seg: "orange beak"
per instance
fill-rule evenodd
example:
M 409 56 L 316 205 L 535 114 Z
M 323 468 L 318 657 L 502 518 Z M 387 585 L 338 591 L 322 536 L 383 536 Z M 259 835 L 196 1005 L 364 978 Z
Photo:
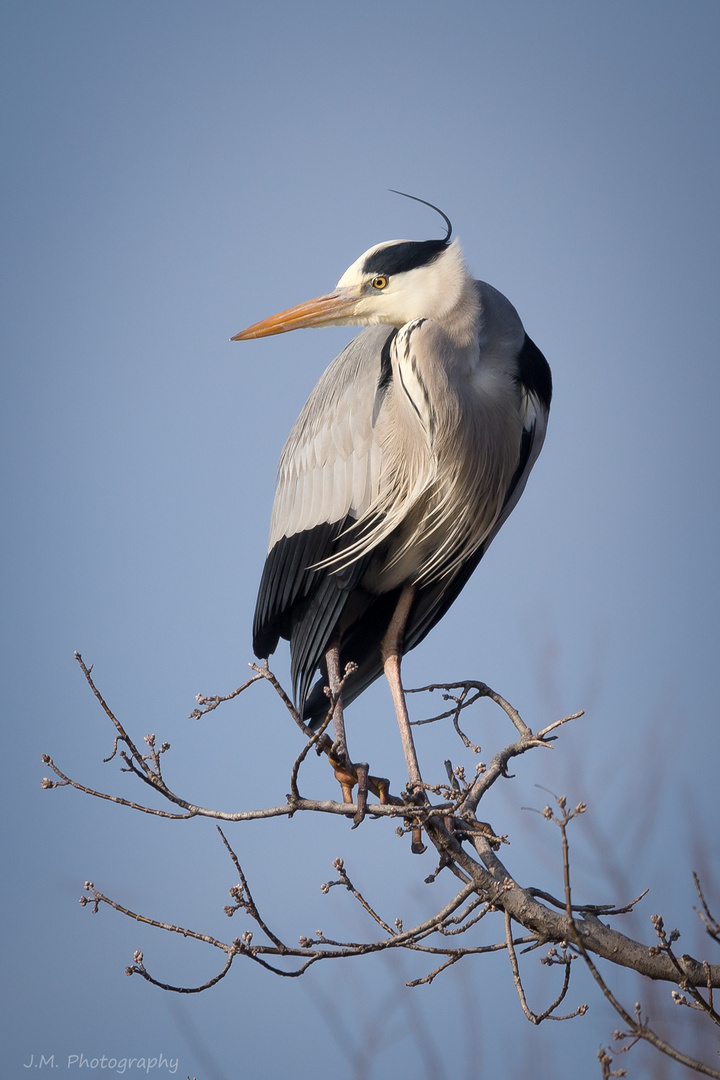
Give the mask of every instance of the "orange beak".
M 301 328 L 348 324 L 353 322 L 360 296 L 359 291 L 353 288 L 339 288 L 334 291 L 304 302 L 256 323 L 232 337 L 233 341 L 245 340 L 280 334 Z

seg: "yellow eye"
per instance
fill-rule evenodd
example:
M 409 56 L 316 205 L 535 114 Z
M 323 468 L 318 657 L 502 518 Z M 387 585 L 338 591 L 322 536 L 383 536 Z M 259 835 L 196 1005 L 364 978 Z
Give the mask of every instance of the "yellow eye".
M 388 283 L 388 278 L 383 275 L 378 275 L 372 279 L 371 285 L 377 290 L 381 290 L 385 289 Z

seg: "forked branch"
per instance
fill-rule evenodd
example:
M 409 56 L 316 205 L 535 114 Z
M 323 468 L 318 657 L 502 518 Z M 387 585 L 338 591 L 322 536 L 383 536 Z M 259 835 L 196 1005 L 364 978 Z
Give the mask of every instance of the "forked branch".
M 340 885 L 365 913 L 375 933 L 357 941 L 335 940 L 318 931 L 291 944 L 259 912 L 239 860 L 224 832 L 219 832 L 237 875 L 225 913 L 230 917 L 242 913 L 252 924 L 227 943 L 201 932 L 144 916 L 100 892 L 90 881 L 81 902 L 96 912 L 103 905 L 160 930 L 199 940 L 224 955 L 216 975 L 200 986 L 173 986 L 150 974 L 139 951 L 127 970 L 164 989 L 182 993 L 199 993 L 226 977 L 238 956 L 281 976 L 297 978 L 317 963 L 400 949 L 433 958 L 426 974 L 407 983 L 412 986 L 426 985 L 465 958 L 504 950 L 523 1012 L 533 1024 L 582 1016 L 588 1007 L 580 1003 L 561 1015 L 558 1010 L 570 994 L 573 963 L 581 958 L 628 1029 L 617 1038 L 651 1043 L 656 1049 L 703 1074 L 720 1078 L 720 1072 L 675 1050 L 651 1028 L 641 1014 L 627 1011 L 612 993 L 593 958 L 631 968 L 646 977 L 676 985 L 676 1003 L 705 1014 L 712 1023 L 720 1024 L 712 993 L 720 984 L 720 967 L 673 951 L 678 932 L 667 933 L 659 916 L 653 918 L 657 943 L 650 947 L 628 937 L 601 920 L 622 916 L 643 900 L 644 892 L 624 906 L 572 902 L 567 825 L 586 809 L 583 803 L 569 811 L 565 797 L 554 797 L 556 808 L 545 807 L 543 817 L 560 827 L 563 856 L 563 901 L 538 888 L 520 886 L 497 853 L 504 838 L 475 816 L 483 797 L 496 782 L 509 778 L 508 763 L 536 748 L 550 749 L 561 726 L 583 715 L 577 711 L 534 733 L 511 704 L 484 683 L 469 681 L 424 687 L 425 692 L 441 691 L 452 707 L 418 724 L 450 720 L 465 749 L 478 754 L 481 747 L 460 727 L 459 718 L 472 705 L 486 698 L 498 705 L 512 723 L 516 738 L 493 754 L 488 765 L 480 764 L 469 779 L 462 764 L 445 763 L 447 781 L 424 785 L 420 793 L 409 788 L 363 807 L 330 799 L 308 798 L 300 793 L 302 767 L 311 749 L 328 751 L 323 733 L 338 698 L 329 695 L 327 721 L 316 734 L 309 731 L 267 664 L 253 667 L 254 675 L 228 695 L 199 696 L 192 717 L 201 718 L 259 684 L 270 683 L 306 740 L 292 767 L 289 796 L 275 807 L 226 811 L 203 807 L 173 791 L 162 769 L 171 745 L 165 741 L 158 747 L 155 734 L 144 736 L 148 752 L 144 754 L 105 700 L 80 654 L 75 654 L 84 676 L 114 730 L 112 747 L 105 763 L 119 759 L 122 771 L 131 773 L 173 809 L 148 805 L 100 791 L 66 775 L 47 754 L 42 757 L 56 778 L 42 781 L 46 788 L 70 787 L 143 813 L 181 820 L 202 816 L 229 823 L 292 815 L 300 811 L 344 816 L 359 824 L 363 816 L 394 819 L 400 836 L 422 830 L 439 855 L 436 870 L 425 879 L 430 885 L 442 874 L 452 874 L 460 883 L 454 898 L 424 922 L 405 930 L 402 917 L 386 918 L 350 877 L 341 858 L 332 863 L 338 876 L 321 887 L 326 894 Z M 549 946 L 540 963 L 563 968 L 562 980 L 554 1000 L 538 1011 L 531 1010 L 523 984 L 520 955 Z M 701 907 L 698 913 L 712 939 L 719 941 L 720 931 L 696 878 Z M 502 914 L 502 926 L 495 940 L 477 940 Z M 603 1076 L 613 1076 L 611 1055 L 604 1050 L 599 1058 Z

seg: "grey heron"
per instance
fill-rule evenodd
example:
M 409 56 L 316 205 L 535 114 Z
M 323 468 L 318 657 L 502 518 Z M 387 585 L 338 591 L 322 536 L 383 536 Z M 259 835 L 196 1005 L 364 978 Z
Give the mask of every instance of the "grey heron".
M 455 600 L 520 497 L 545 437 L 552 387 L 548 361 L 526 333 L 515 308 L 495 287 L 471 277 L 447 215 L 419 199 L 443 216 L 447 231 L 442 240 L 392 240 L 370 247 L 345 271 L 334 290 L 256 323 L 231 339 L 244 340 L 283 333 L 299 328 L 350 324 L 365 326 L 322 375 L 294 425 L 280 458 L 268 549 L 254 616 L 253 645 L 257 658 L 268 659 L 282 638 L 289 639 L 294 696 L 310 729 L 317 730 L 328 713 L 327 685 L 336 703 L 333 717 L 336 761 L 347 766 L 343 788 L 346 801 L 352 802 L 353 768 L 347 753 L 342 709 L 384 671 L 389 682 L 405 750 L 411 788 L 422 784 L 400 677 L 401 656 L 419 644 Z

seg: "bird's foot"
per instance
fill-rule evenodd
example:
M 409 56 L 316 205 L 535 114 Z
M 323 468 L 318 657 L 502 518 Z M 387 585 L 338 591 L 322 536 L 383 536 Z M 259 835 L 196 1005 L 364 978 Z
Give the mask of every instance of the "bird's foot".
M 354 826 L 359 825 L 365 817 L 368 793 L 371 792 L 378 797 L 380 804 L 386 804 L 389 800 L 389 780 L 385 778 L 370 776 L 368 764 L 364 762 L 355 764 L 350 761 L 346 750 L 337 746 L 325 735 L 318 743 L 317 749 L 319 753 L 325 752 L 342 790 L 344 803 L 351 804 L 355 802 L 353 791 L 357 785 L 357 811 L 354 818 Z
M 357 778 L 357 811 L 353 820 L 353 828 L 357 827 L 364 819 L 366 810 L 369 780 L 369 767 L 366 761 L 358 764 L 354 767 Z

